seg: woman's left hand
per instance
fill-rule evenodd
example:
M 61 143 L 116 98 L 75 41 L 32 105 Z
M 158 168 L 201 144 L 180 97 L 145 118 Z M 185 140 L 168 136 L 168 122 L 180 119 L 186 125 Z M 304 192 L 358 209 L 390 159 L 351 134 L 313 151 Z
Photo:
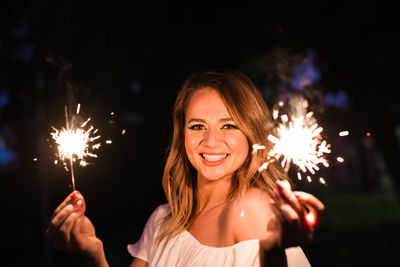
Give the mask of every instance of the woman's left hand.
M 279 231 L 270 232 L 261 243 L 262 247 L 266 250 L 270 250 L 274 247 L 279 249 L 302 245 L 312 240 L 314 232 L 318 226 L 320 222 L 325 208 L 322 202 L 312 195 L 304 192 L 292 191 L 289 182 L 281 180 L 276 182 L 276 189 L 274 192 L 274 199 L 271 199 L 270 203 L 280 225 L 278 226 Z

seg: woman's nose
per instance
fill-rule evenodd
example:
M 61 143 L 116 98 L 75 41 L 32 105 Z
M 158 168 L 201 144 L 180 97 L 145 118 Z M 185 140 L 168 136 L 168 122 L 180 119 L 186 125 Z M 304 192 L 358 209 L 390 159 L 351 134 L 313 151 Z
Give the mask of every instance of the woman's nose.
M 216 129 L 208 129 L 205 134 L 204 141 L 203 139 L 204 144 L 210 147 L 213 147 L 219 145 L 222 139 L 221 133 Z

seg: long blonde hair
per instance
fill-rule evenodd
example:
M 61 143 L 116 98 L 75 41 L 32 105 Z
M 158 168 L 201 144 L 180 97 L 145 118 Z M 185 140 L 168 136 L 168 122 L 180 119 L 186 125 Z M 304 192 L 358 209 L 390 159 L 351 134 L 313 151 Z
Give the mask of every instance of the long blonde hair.
M 205 87 L 210 87 L 217 91 L 227 107 L 228 111 L 243 134 L 247 137 L 250 151 L 246 160 L 240 168 L 234 173 L 229 199 L 240 197 L 249 187 L 257 187 L 271 194 L 275 186 L 275 180 L 287 178 L 279 164 L 270 164 L 266 170 L 258 172 L 259 165 L 264 162 L 271 145 L 267 138 L 270 133 L 272 126 L 271 116 L 261 94 L 249 78 L 239 72 L 205 72 L 191 75 L 184 83 L 176 99 L 173 112 L 173 133 L 172 140 L 165 166 L 162 181 L 163 188 L 170 207 L 168 214 L 161 221 L 161 230 L 158 240 L 169 239 L 190 227 L 194 218 L 196 207 L 197 172 L 190 163 L 186 154 L 184 142 L 184 133 L 186 110 L 190 99 L 194 92 Z M 251 152 L 253 143 L 266 146 L 266 150 L 260 150 L 256 153 Z

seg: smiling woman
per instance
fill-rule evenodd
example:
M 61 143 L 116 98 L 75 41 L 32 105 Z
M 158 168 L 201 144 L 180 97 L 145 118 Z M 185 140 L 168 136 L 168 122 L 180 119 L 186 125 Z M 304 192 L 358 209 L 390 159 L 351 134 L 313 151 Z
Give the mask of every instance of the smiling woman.
M 311 240 L 314 232 L 322 216 L 324 205 L 312 195 L 302 192 L 293 192 L 283 170 L 278 163 L 269 165 L 267 169 L 258 173 L 258 167 L 272 147 L 267 138 L 270 132 L 271 118 L 262 96 L 250 80 L 242 74 L 234 72 L 208 72 L 195 74 L 188 78 L 178 95 L 174 108 L 173 128 L 173 137 L 163 176 L 163 186 L 168 203 L 160 206 L 154 211 L 146 225 L 141 238 L 137 243 L 128 246 L 128 250 L 135 259 L 131 265 L 135 267 L 156 266 L 309 266 L 309 262 L 299 246 Z M 107 266 L 102 243 L 95 235 L 94 227 L 84 214 L 85 203 L 82 195 L 74 191 L 54 212 L 48 232 L 55 246 L 68 251 L 81 252 L 95 266 Z M 314 214 L 315 224 L 311 225 L 306 223 L 306 207 Z M 267 149 L 250 154 L 250 149 L 253 144 L 262 144 Z
M 186 114 L 185 141 L 185 147 L 187 156 L 191 164 L 197 171 L 197 178 L 199 184 L 205 183 L 223 178 L 230 179 L 235 171 L 243 164 L 247 157 L 249 149 L 247 138 L 238 128 L 225 106 L 224 102 L 216 91 L 208 87 L 194 93 L 188 105 Z

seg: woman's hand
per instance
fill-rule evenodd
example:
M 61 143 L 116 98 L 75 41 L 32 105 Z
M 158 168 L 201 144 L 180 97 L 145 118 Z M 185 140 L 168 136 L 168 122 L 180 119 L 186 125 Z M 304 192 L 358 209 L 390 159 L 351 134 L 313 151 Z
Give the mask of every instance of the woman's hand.
M 76 253 L 83 254 L 90 263 L 95 266 L 108 266 L 105 259 L 102 241 L 96 237 L 94 227 L 90 220 L 84 215 L 86 207 L 84 198 L 78 191 L 74 191 L 57 207 L 52 216 L 47 231 L 48 236 L 56 250 L 61 250 Z
M 293 192 L 288 181 L 276 181 L 276 189 L 274 193 L 274 201 L 272 198 L 270 203 L 278 221 L 278 225 L 270 229 L 260 243 L 264 250 L 270 250 L 276 248 L 280 249 L 285 248 L 302 245 L 312 240 L 314 232 L 320 223 L 324 209 L 324 204 L 312 195 L 304 192 Z

